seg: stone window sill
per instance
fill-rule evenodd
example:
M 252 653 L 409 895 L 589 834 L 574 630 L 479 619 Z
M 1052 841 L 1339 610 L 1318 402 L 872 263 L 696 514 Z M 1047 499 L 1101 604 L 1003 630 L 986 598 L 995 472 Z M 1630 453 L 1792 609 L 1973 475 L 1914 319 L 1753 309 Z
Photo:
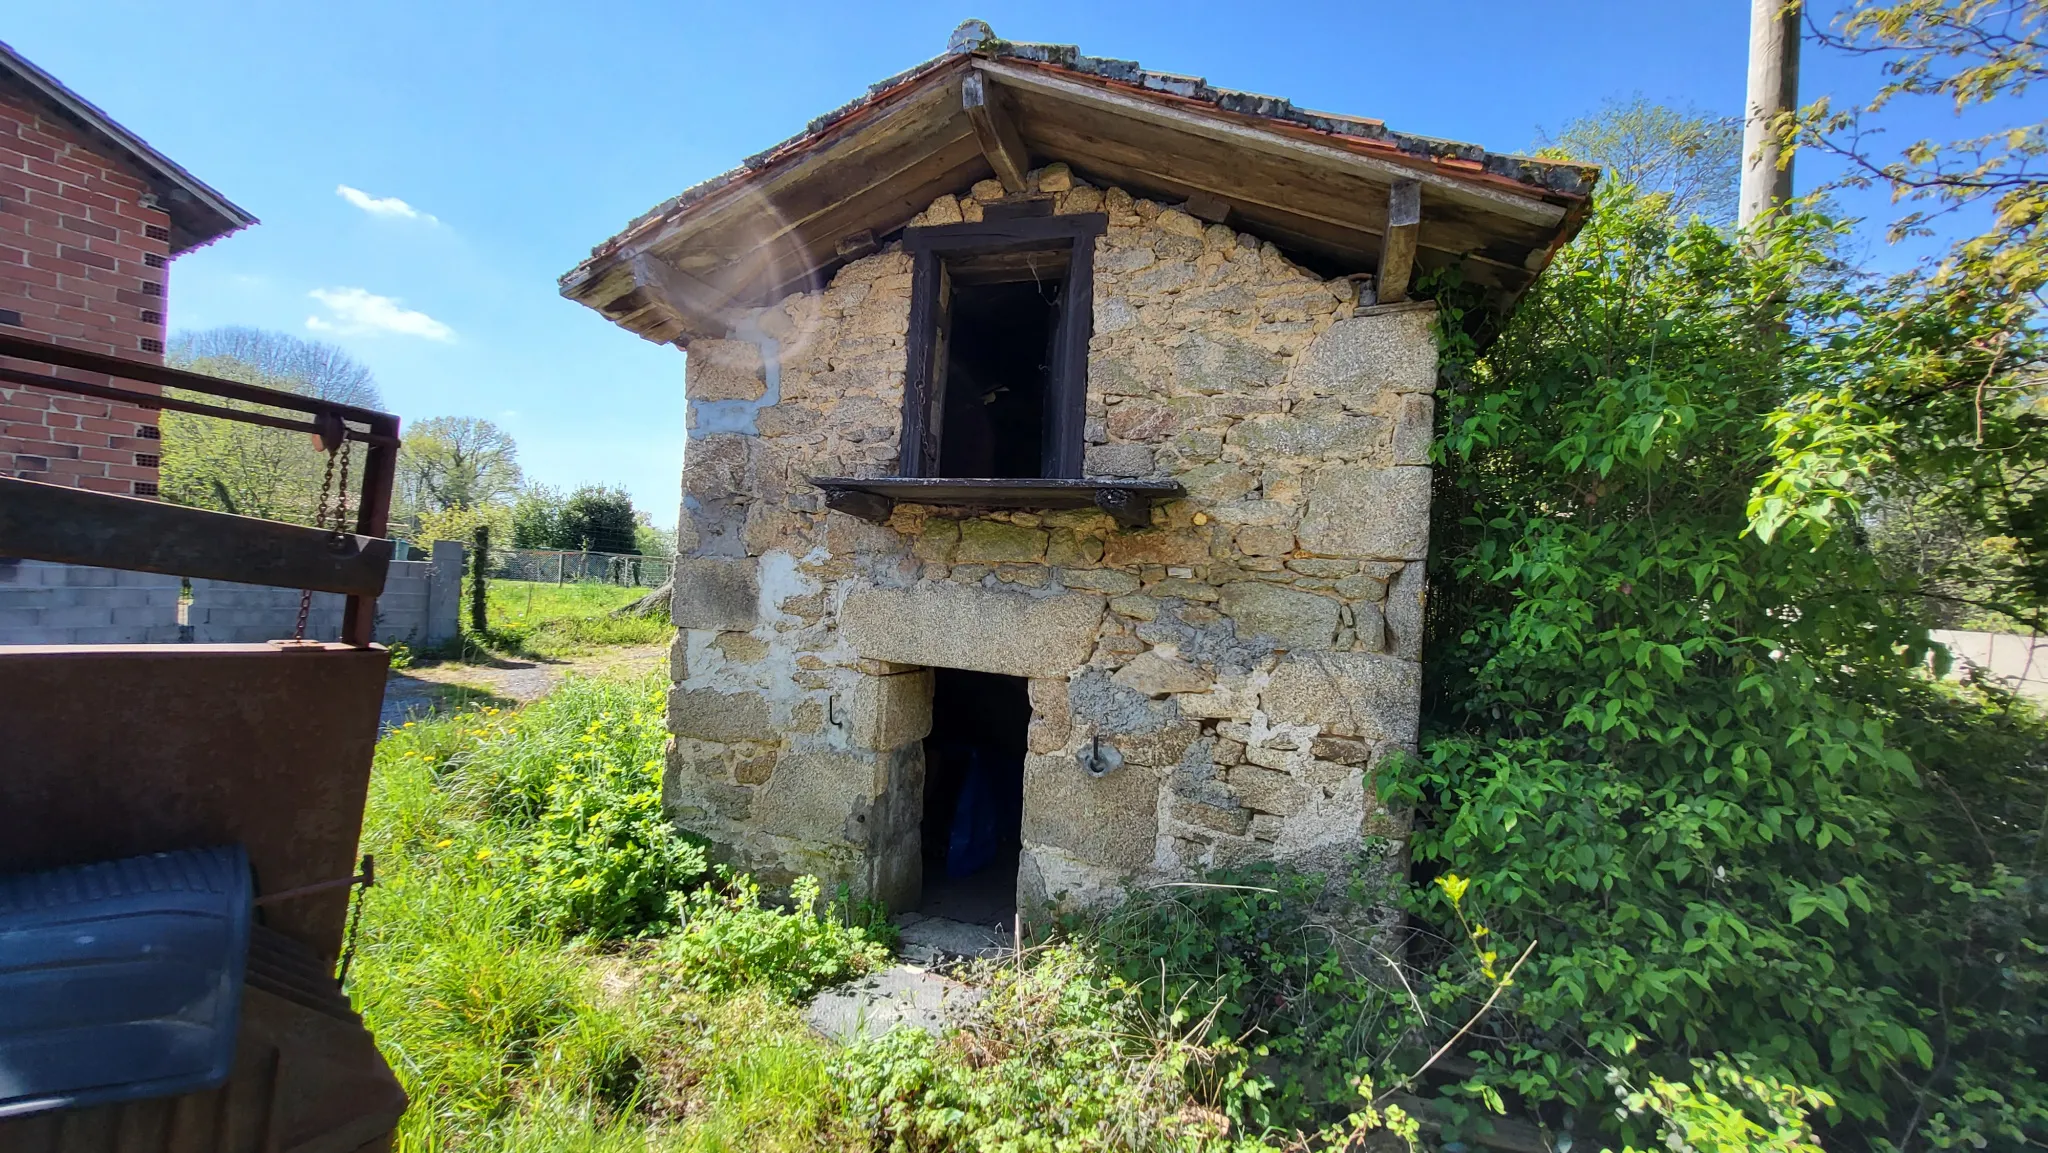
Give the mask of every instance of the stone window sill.
M 824 492 L 826 507 L 876 523 L 887 522 L 896 502 L 1000 508 L 1055 509 L 1095 507 L 1107 513 L 1127 528 L 1148 527 L 1153 503 L 1186 495 L 1179 482 L 1163 480 L 999 478 L 882 478 L 812 477 L 810 482 Z

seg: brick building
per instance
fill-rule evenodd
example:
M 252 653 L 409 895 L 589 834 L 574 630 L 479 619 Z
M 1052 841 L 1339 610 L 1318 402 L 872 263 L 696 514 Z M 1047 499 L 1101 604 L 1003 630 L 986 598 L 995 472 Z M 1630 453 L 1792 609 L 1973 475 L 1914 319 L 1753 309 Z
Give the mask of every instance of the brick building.
M 178 256 L 254 223 L 255 219 L 6 45 L 0 42 L 0 332 L 156 363 L 163 360 L 169 265 Z M 156 497 L 160 448 L 155 411 L 0 382 L 0 474 L 146 499 Z M 178 639 L 179 578 L 0 559 L 0 644 L 153 642 Z M 156 391 L 144 382 L 120 381 L 127 389 Z
M 8 46 L 0 42 L 0 329 L 101 352 L 161 363 L 164 350 L 167 287 L 171 260 L 257 221 Z M 0 473 L 124 495 L 156 496 L 158 450 L 154 412 L 0 383 Z
M 1360 858 L 1386 880 L 1400 875 L 1406 821 L 1378 804 L 1373 783 L 1417 740 L 1439 317 L 1408 288 L 1423 271 L 1448 268 L 1487 299 L 1468 322 L 1509 309 L 1585 217 L 1596 172 L 1423 137 L 1054 45 L 1009 43 L 969 21 L 940 58 L 882 82 L 786 142 L 654 208 L 562 278 L 562 292 L 633 333 L 687 349 L 688 438 L 675 598 L 667 808 L 677 823 L 771 882 L 809 873 L 895 907 L 989 926 L 1054 901 L 1109 902 L 1129 883 L 1187 878 L 1219 866 L 1278 860 L 1340 877 Z

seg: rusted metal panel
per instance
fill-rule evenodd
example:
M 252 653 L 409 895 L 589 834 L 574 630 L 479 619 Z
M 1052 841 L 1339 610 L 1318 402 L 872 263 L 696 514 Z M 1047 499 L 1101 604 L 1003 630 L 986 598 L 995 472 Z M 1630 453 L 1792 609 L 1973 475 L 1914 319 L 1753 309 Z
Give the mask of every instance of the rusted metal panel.
M 106 568 L 309 589 L 373 598 L 382 593 L 394 545 L 379 536 L 357 535 L 0 476 L 0 555 Z
M 324 643 L 291 650 L 268 645 L 118 646 L 0 646 L 0 872 L 26 871 L 215 844 L 240 843 L 247 847 L 261 895 L 353 874 L 388 662 L 386 650 Z M 332 889 L 263 909 L 263 921 L 333 963 L 341 947 L 349 890 Z

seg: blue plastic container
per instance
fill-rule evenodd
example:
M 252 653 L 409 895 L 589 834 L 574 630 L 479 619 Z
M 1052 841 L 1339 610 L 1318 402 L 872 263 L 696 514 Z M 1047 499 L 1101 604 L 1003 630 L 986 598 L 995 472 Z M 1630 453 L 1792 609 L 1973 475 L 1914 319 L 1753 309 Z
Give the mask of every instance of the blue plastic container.
M 246 853 L 239 846 L 165 853 L 77 867 L 0 877 L 0 1117 L 210 1089 L 226 1081 L 233 1066 L 251 921 L 252 884 Z

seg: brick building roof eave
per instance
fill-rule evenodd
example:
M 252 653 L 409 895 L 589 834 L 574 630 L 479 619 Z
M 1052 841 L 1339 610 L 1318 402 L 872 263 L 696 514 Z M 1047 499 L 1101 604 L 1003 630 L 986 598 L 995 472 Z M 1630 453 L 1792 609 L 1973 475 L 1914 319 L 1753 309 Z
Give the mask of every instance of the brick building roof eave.
M 105 149 L 105 155 L 128 165 L 152 187 L 172 221 L 171 251 L 174 256 L 205 245 L 260 221 L 160 152 L 78 94 L 0 40 L 0 85 L 14 88 L 51 111 Z

